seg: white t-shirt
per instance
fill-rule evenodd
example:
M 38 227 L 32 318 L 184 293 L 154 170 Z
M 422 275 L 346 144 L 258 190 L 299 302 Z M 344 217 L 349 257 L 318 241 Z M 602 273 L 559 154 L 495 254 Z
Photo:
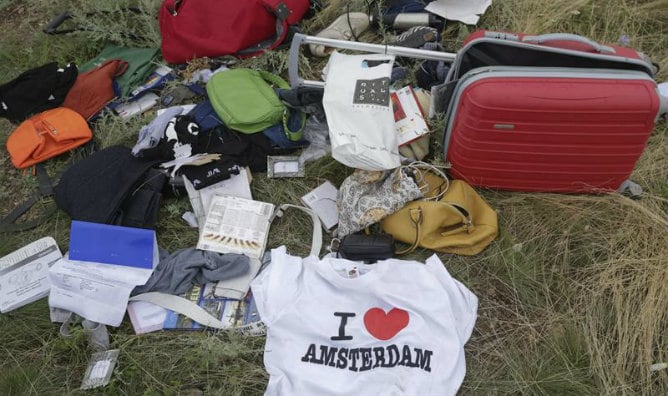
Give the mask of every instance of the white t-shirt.
M 286 254 L 285 246 L 272 250 L 272 262 L 253 282 L 251 286 L 261 318 L 268 327 L 263 363 L 271 376 L 264 396 L 379 395 L 403 395 L 438 396 L 455 394 L 462 382 L 465 374 L 465 360 L 463 346 L 470 336 L 476 319 L 477 297 L 462 284 L 450 276 L 437 256 L 432 256 L 424 263 L 391 259 L 368 265 L 343 259 L 309 257 L 304 259 Z

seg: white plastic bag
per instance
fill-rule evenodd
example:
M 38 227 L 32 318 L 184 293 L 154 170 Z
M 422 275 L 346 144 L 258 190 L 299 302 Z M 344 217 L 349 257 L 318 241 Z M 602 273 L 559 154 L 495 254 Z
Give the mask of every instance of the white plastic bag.
M 331 56 L 325 70 L 325 85 L 323 103 L 329 129 L 333 158 L 349 167 L 367 170 L 387 170 L 400 166 L 397 138 L 394 129 L 394 117 L 390 97 L 390 77 L 395 56 L 374 54 L 362 55 L 346 55 L 334 51 Z

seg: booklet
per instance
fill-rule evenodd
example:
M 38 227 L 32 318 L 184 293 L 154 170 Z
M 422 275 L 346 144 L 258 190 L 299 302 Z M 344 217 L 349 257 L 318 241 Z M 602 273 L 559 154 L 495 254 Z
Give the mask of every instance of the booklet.
M 0 259 L 0 312 L 5 313 L 47 296 L 49 292 L 51 284 L 49 280 L 49 269 L 52 264 L 60 259 L 62 255 L 56 242 L 52 237 L 44 237 L 25 246 L 5 256 Z
M 211 201 L 204 224 L 200 231 L 197 249 L 214 251 L 222 253 L 231 253 L 244 254 L 252 258 L 258 259 L 263 255 L 266 245 L 270 223 L 270 219 L 274 209 L 274 204 L 232 196 L 215 195 Z
M 408 86 L 391 93 L 391 100 L 393 108 L 395 122 L 394 129 L 398 138 L 398 145 L 400 146 L 411 142 L 426 134 L 430 131 L 424 117 L 424 114 L 413 91 L 412 87 Z

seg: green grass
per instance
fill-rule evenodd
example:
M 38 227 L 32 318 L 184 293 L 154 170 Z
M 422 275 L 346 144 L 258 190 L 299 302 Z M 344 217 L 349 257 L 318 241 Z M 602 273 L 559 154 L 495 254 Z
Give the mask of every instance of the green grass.
M 668 125 L 662 120 L 652 135 L 632 178 L 646 190 L 642 199 L 636 201 L 614 194 L 596 196 L 516 193 L 480 191 L 500 215 L 500 236 L 482 253 L 473 257 L 440 255 L 451 274 L 462 281 L 480 298 L 477 324 L 466 348 L 467 374 L 460 393 L 478 395 L 587 395 L 610 394 L 656 395 L 668 393 L 668 370 L 649 371 L 650 364 L 668 361 Z M 128 320 L 111 332 L 111 345 L 122 353 L 109 386 L 90 392 L 78 391 L 90 352 L 83 332 L 68 339 L 60 338 L 58 325 L 50 323 L 46 299 L 0 316 L 0 395 L 120 394 L 135 395 L 189 394 L 262 395 L 267 379 L 262 363 L 263 338 L 248 338 L 226 333 L 165 332 L 135 336 Z M 140 46 L 160 44 L 155 14 L 160 1 L 1 0 L 3 34 L 0 39 L 0 82 L 7 81 L 23 71 L 50 61 L 86 63 L 108 43 Z M 663 68 L 656 79 L 663 82 L 668 76 L 668 1 L 664 0 L 497 0 L 482 18 L 478 27 L 531 33 L 568 32 L 615 44 L 625 34 L 632 46 L 651 56 Z M 305 179 L 268 179 L 262 174 L 253 174 L 252 190 L 255 198 L 274 203 L 298 203 L 299 197 L 326 179 L 338 184 L 352 171 L 327 157 L 308 165 Z M 157 226 L 159 245 L 171 250 L 195 245 L 197 234 L 179 218 L 190 206 L 184 193 L 164 196 Z M 29 172 L 14 169 L 5 150 L 0 150 L 0 215 L 4 215 L 37 188 L 37 181 Z M 54 236 L 63 251 L 68 246 L 70 218 L 59 210 L 46 224 L 23 233 L 0 234 L 0 256 L 43 236 Z M 310 225 L 300 213 L 279 220 L 272 226 L 269 247 L 287 244 L 293 254 L 307 254 L 310 244 Z M 107 116 L 97 123 L 94 133 L 98 147 L 134 143 L 138 130 L 154 116 L 149 114 L 126 121 Z M 90 31 L 63 36 L 46 36 L 40 28 L 66 8 L 74 12 L 74 22 Z M 302 24 L 305 32 L 315 33 L 344 11 L 347 1 L 333 0 L 319 16 Z M 239 63 L 285 74 L 287 65 L 285 51 L 278 51 Z M 443 37 L 444 48 L 455 51 L 473 27 L 449 22 Z M 304 77 L 317 78 L 325 61 L 302 55 L 299 65 Z M 442 116 L 433 124 L 432 162 L 442 163 L 442 147 L 439 136 L 445 121 Z M 51 176 L 83 154 L 76 151 L 48 162 Z M 378 42 L 391 40 L 391 31 L 363 34 L 362 39 Z M 14 126 L 0 120 L 0 144 L 4 144 Z M 146 14 L 129 14 L 121 9 L 131 5 L 141 7 Z M 363 0 L 350 1 L 352 11 L 365 11 Z M 84 15 L 95 9 L 109 11 L 106 17 Z M 422 259 L 433 253 L 419 250 L 408 257 Z

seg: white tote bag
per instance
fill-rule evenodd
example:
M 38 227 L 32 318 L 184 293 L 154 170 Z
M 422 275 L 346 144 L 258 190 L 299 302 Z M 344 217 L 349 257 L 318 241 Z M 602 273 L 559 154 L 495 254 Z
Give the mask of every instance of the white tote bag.
M 346 55 L 334 51 L 331 56 L 325 70 L 325 85 L 323 103 L 329 129 L 333 158 L 349 167 L 367 170 L 387 170 L 400 166 L 397 137 L 394 130 L 394 118 L 390 96 L 390 77 L 395 56 L 374 54 L 362 55 Z

